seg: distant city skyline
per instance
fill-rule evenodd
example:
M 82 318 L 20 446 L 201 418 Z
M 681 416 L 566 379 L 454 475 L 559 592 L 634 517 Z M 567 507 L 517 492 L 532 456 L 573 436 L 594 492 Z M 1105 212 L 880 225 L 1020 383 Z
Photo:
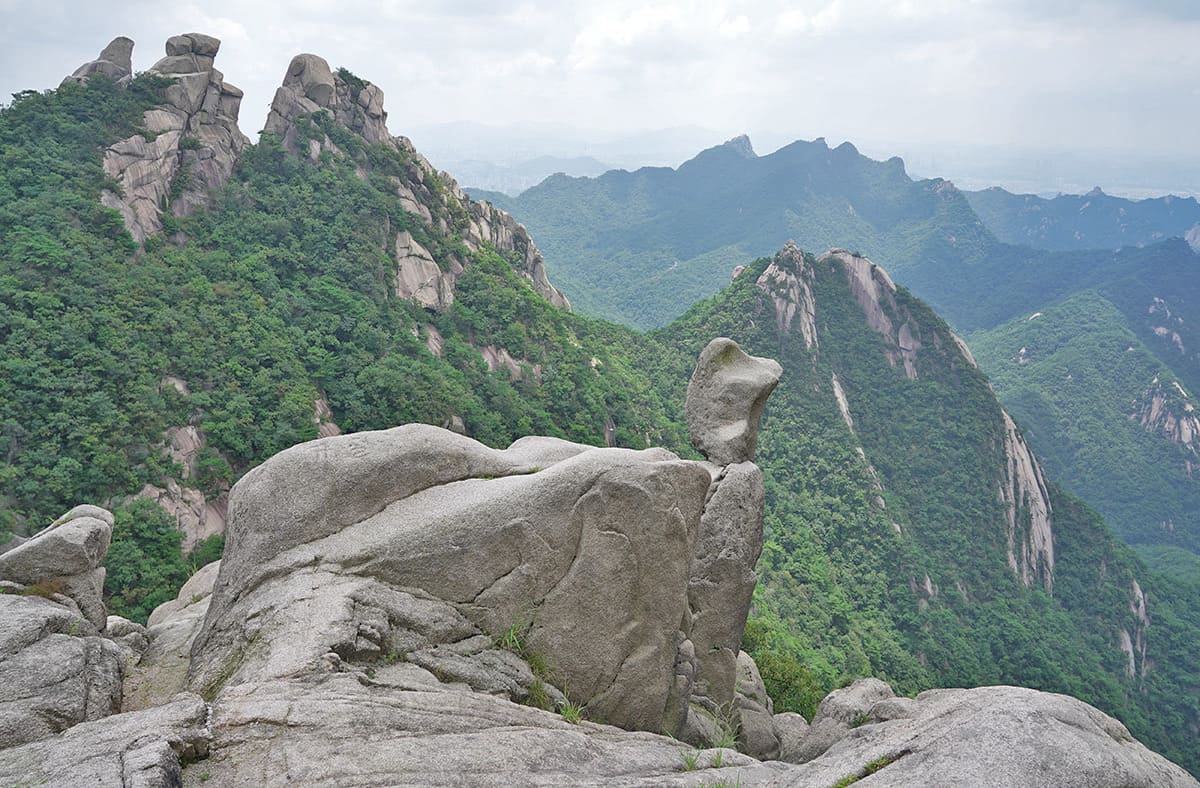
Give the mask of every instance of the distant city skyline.
M 685 126 L 710 132 L 705 147 L 747 132 L 765 154 L 789 139 L 850 140 L 871 157 L 905 156 L 912 172 L 988 184 L 989 159 L 999 185 L 1030 183 L 1030 190 L 1053 190 L 1055 181 L 1140 196 L 1165 191 L 1200 194 L 1200 170 L 1193 147 L 1200 116 L 1200 4 L 1183 0 L 1004 0 L 835 0 L 728 2 L 594 2 L 581 5 L 510 0 L 441 2 L 295 0 L 286 4 L 115 2 L 46 1 L 36 5 L 0 0 L 0 96 L 53 86 L 119 34 L 135 39 L 134 70 L 149 68 L 162 54 L 167 36 L 192 31 L 213 34 L 224 42 L 215 66 L 246 93 L 239 125 L 254 139 L 292 55 L 311 51 L 383 88 L 391 133 L 411 135 L 421 148 L 421 132 L 446 123 L 469 122 L 501 127 L 566 124 L 598 139 Z M 1071 157 L 1079 168 L 1047 173 L 1038 157 Z M 583 145 L 554 155 L 592 155 Z

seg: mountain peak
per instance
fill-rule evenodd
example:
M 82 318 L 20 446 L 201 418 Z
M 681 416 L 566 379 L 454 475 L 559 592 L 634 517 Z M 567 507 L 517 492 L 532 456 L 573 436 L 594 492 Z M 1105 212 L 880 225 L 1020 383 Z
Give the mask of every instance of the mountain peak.
M 1105 196 L 1105 194 L 1099 186 L 1097 185 L 1083 196 L 1090 197 L 1098 197 Z
M 738 153 L 746 158 L 757 158 L 757 155 L 753 148 L 749 135 L 743 134 L 735 137 L 723 143 L 722 148 L 727 148 Z

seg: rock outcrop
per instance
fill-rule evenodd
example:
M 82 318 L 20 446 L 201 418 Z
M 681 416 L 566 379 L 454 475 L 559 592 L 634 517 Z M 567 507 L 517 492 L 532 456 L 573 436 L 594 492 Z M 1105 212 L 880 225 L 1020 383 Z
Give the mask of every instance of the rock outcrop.
M 547 438 L 524 438 L 502 452 L 427 424 L 318 440 L 282 452 L 245 476 L 231 491 L 226 550 L 204 624 L 192 648 L 189 688 L 210 696 L 244 684 L 374 665 L 382 658 L 450 680 L 516 700 L 561 692 L 591 717 L 632 729 L 674 732 L 700 741 L 735 705 L 738 649 L 755 582 L 754 568 L 762 543 L 762 480 L 751 460 L 758 413 L 780 374 L 776 362 L 750 358 L 728 340 L 715 340 L 702 357 L 688 405 L 712 415 L 693 432 L 714 447 L 732 419 L 740 424 L 739 462 L 722 467 L 682 460 L 663 450 L 599 449 Z M 520 642 L 519 657 L 497 646 L 507 640 Z
M 100 197 L 104 204 L 119 211 L 129 232 L 138 243 L 163 230 L 162 216 L 166 210 L 179 217 L 206 203 L 209 191 L 227 181 L 242 149 L 250 142 L 237 127 L 242 91 L 226 82 L 214 63 L 221 41 L 203 34 L 192 33 L 170 37 L 166 45 L 166 55 L 146 72 L 173 80 L 164 92 L 165 103 L 144 113 L 146 133 L 135 135 L 110 146 L 105 152 L 104 171 L 120 185 L 120 193 L 105 190 Z M 104 50 L 99 60 L 81 66 L 69 79 L 81 79 L 93 73 L 130 73 L 131 39 L 118 38 Z
M 1193 455 L 1200 456 L 1200 416 L 1187 393 L 1176 380 L 1166 385 L 1155 375 L 1148 388 L 1133 403 L 1130 418 L 1135 420 L 1148 432 L 1159 435 Z
M 1000 487 L 1001 498 L 1006 503 L 1008 564 L 1027 588 L 1039 582 L 1049 594 L 1053 592 L 1054 546 L 1052 518 L 1053 514 L 1046 482 L 1039 464 L 1007 412 L 1002 411 L 1005 433 L 1004 444 L 1005 474 Z
M 326 60 L 310 53 L 294 56 L 273 99 L 264 130 L 280 138 L 291 151 L 316 161 L 323 155 L 348 155 L 321 124 L 333 124 L 352 133 L 366 145 L 382 145 L 397 151 L 408 165 L 402 174 L 390 176 L 403 207 L 423 224 L 422 231 L 431 238 L 458 237 L 469 251 L 477 252 L 489 245 L 508 257 L 536 291 L 557 307 L 570 310 L 568 299 L 547 280 L 543 257 L 526 230 L 508 214 L 485 202 L 472 201 L 448 173 L 437 171 L 404 137 L 393 137 L 387 129 L 383 90 L 343 69 L 332 70 Z M 395 240 L 397 271 L 395 294 L 435 311 L 443 311 L 452 303 L 454 284 L 468 262 L 452 251 L 434 253 L 408 231 L 399 231 Z
M 777 328 L 781 335 L 790 333 L 795 323 L 805 341 L 806 347 L 813 349 L 819 346 L 815 323 L 815 300 L 811 287 L 813 271 L 806 263 L 802 250 L 792 241 L 788 242 L 756 281 L 756 286 L 771 296 L 774 308 Z
M 84 83 L 91 75 L 100 74 L 120 84 L 127 82 L 132 76 L 132 53 L 134 41 L 124 36 L 113 39 L 101 52 L 96 60 L 85 63 L 63 80 L 64 84 L 70 82 Z
M 108 619 L 101 596 L 104 572 L 100 564 L 110 545 L 113 518 L 109 512 L 94 506 L 78 506 L 27 541 L 0 555 L 0 674 L 0 749 L 42 739 L 80 722 L 108 716 L 119 708 L 121 681 L 129 650 L 102 636 Z

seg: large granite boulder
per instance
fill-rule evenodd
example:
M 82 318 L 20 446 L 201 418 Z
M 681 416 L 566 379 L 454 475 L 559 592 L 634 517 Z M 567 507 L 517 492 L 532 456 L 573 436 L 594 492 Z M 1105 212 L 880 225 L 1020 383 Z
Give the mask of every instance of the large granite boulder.
M 83 721 L 98 719 L 118 711 L 121 694 L 121 679 L 133 648 L 103 637 L 108 618 L 102 598 L 104 571 L 100 565 L 111 542 L 113 514 L 98 507 L 87 505 L 75 507 L 29 539 L 0 554 L 0 654 L 0 749 L 42 739 Z
M 548 680 L 597 717 L 628 727 L 661 730 L 673 681 L 676 646 L 688 612 L 687 590 L 691 555 L 710 479 L 708 469 L 661 450 L 592 449 L 556 441 L 521 441 L 502 452 L 433 426 L 410 425 L 392 430 L 323 439 L 285 451 L 243 478 L 231 493 L 227 549 L 204 628 L 193 647 L 192 688 L 208 692 L 252 681 L 296 675 L 317 667 L 331 651 L 352 664 L 370 664 L 389 654 L 396 658 L 485 635 L 497 640 L 516 627 L 527 651 L 540 657 Z
M 1120 786 L 1195 786 L 1199 783 L 1184 771 L 1137 742 L 1120 722 L 1081 701 L 1067 696 L 1014 687 L 932 690 L 919 694 L 916 699 L 880 697 L 861 715 L 861 702 L 885 694 L 876 685 L 853 690 L 854 703 L 837 703 L 843 712 L 853 710 L 857 725 L 846 730 L 819 757 L 788 772 L 787 785 L 831 785 L 858 776 L 863 786 L 901 786 L 934 784 L 952 786 L 1087 786 L 1091 788 L 1116 788 Z

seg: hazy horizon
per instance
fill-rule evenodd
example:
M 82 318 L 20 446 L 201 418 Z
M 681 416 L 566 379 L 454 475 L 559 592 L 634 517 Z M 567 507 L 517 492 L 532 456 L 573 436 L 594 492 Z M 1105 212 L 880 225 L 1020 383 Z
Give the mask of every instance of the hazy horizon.
M 255 139 L 291 56 L 311 51 L 383 88 L 391 133 L 409 136 L 440 168 L 471 157 L 495 163 L 520 159 L 485 140 L 449 159 L 442 141 L 422 134 L 442 124 L 475 123 L 502 129 L 543 127 L 547 148 L 528 155 L 589 156 L 606 139 L 660 136 L 660 150 L 626 150 L 613 166 L 677 165 L 704 148 L 747 132 L 762 155 L 793 139 L 849 140 L 873 159 L 901 155 L 913 175 L 945 177 L 968 189 L 997 184 L 1021 192 L 1083 191 L 1097 185 L 1116 195 L 1200 194 L 1200 173 L 1187 129 L 1200 127 L 1200 46 L 1200 5 L 1183 0 L 1093 0 L 1076 4 L 1019 0 L 810 0 L 806 2 L 596 2 L 580 8 L 522 0 L 460 0 L 456 3 L 305 0 L 245 7 L 225 0 L 167 6 L 142 0 L 80 4 L 57 0 L 33 6 L 0 0 L 0 95 L 50 88 L 120 34 L 135 39 L 134 70 L 147 69 L 162 56 L 165 38 L 181 32 L 206 32 L 223 40 L 215 66 L 246 93 L 239 125 Z M 691 129 L 673 141 L 662 130 Z

